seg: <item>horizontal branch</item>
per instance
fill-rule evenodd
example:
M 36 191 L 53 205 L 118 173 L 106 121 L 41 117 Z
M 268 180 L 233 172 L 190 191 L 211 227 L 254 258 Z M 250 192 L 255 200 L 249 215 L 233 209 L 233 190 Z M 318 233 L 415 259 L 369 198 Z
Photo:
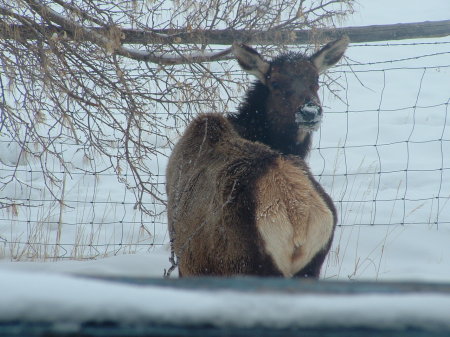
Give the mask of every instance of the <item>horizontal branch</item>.
M 177 30 L 161 30 L 149 32 L 134 30 L 123 30 L 124 36 L 123 43 L 132 44 L 142 44 L 161 43 L 162 37 L 155 38 L 156 33 L 173 43 L 182 43 L 186 44 L 193 43 L 215 44 L 222 45 L 229 45 L 236 41 L 257 44 L 303 44 L 310 43 L 314 37 L 319 36 L 331 40 L 345 35 L 349 36 L 350 40 L 355 43 L 422 38 L 431 38 L 442 37 L 450 35 L 450 20 L 444 20 L 442 21 L 431 21 L 412 23 L 407 23 L 384 25 L 377 25 L 357 27 L 347 27 L 331 29 L 298 30 L 294 31 L 269 31 L 233 30 L 215 30 L 186 32 Z
M 347 27 L 332 29 L 323 29 L 288 31 L 219 30 L 195 31 L 188 32 L 180 30 L 152 30 L 146 31 L 142 30 L 122 29 L 121 44 L 195 44 L 230 45 L 235 41 L 257 44 L 307 44 L 315 37 L 319 36 L 325 39 L 334 39 L 343 35 L 348 35 L 351 41 L 355 43 L 423 38 L 432 38 L 450 36 L 450 19 L 442 21 L 432 21 L 383 25 L 377 25 L 357 27 Z M 12 25 L 0 24 L 0 39 L 36 39 L 36 32 L 25 25 Z M 52 33 L 63 34 L 71 38 L 70 34 L 61 27 L 49 26 L 45 30 Z M 107 36 L 109 29 L 101 28 L 88 28 L 92 33 Z
M 63 33 L 62 37 L 57 33 L 55 38 L 55 32 L 47 31 L 45 26 L 38 26 L 39 29 L 31 28 L 35 35 L 51 39 L 70 38 L 80 41 L 89 41 L 103 48 L 112 54 L 123 56 L 135 60 L 154 63 L 162 65 L 167 65 L 196 63 L 214 61 L 229 58 L 232 50 L 230 47 L 218 52 L 210 53 L 200 53 L 175 55 L 157 54 L 150 51 L 144 51 L 133 48 L 124 47 L 121 38 L 125 35 L 119 27 L 112 26 L 106 31 L 84 26 L 66 17 L 61 15 L 46 5 L 40 0 L 24 0 L 30 7 L 34 11 L 47 21 L 50 21 L 60 27 Z M 22 38 L 17 30 L 13 32 L 13 36 L 18 36 Z M 6 25 L 0 25 L 1 28 Z

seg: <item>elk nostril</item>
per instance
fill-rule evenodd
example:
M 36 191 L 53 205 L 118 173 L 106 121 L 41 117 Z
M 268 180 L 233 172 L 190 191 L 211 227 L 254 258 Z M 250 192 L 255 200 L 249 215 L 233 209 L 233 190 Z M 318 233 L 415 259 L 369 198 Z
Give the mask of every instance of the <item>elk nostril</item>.
M 320 105 L 317 104 L 312 102 L 308 102 L 301 108 L 300 112 L 302 116 L 305 121 L 310 121 L 314 119 L 321 114 L 322 110 L 320 106 Z
M 316 115 L 316 113 L 311 111 L 305 110 L 301 110 L 301 112 L 302 116 L 305 121 L 310 121 L 314 119 Z

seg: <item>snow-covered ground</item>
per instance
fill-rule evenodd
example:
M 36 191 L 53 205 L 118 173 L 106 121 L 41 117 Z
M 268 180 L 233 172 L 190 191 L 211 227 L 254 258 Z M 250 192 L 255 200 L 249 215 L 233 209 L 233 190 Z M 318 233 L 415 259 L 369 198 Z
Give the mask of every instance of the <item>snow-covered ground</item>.
M 450 118 L 448 105 L 450 97 L 450 37 L 443 38 L 351 45 L 347 53 L 347 64 L 332 70 L 340 78 L 342 103 L 324 90 L 323 101 L 326 112 L 323 125 L 315 138 L 315 150 L 310 159 L 312 169 L 337 203 L 341 226 L 337 228 L 334 243 L 322 274 L 325 279 L 407 280 L 450 281 Z M 241 324 L 306 324 L 319 323 L 325 309 L 332 319 L 347 321 L 350 316 L 360 322 L 393 321 L 401 325 L 403 321 L 393 312 L 402 312 L 409 321 L 420 320 L 448 325 L 449 320 L 441 320 L 450 311 L 450 298 L 446 296 L 426 295 L 390 296 L 366 296 L 352 299 L 336 296 L 318 297 L 274 296 L 195 293 L 162 289 L 157 287 L 139 288 L 79 279 L 53 273 L 114 276 L 161 277 L 165 268 L 170 268 L 167 232 L 163 218 L 149 224 L 149 231 L 140 231 L 139 220 L 131 202 L 111 210 L 106 206 L 95 210 L 97 218 L 105 219 L 105 226 L 90 232 L 75 225 L 64 228 L 62 242 L 74 242 L 68 255 L 79 257 L 97 257 L 89 260 L 28 261 L 20 256 L 22 247 L 13 243 L 30 237 L 43 242 L 54 239 L 57 228 L 28 223 L 17 233 L 14 221 L 0 224 L 0 289 L 6 289 L 0 300 L 0 318 L 25 317 L 32 312 L 28 309 L 41 302 L 42 314 L 33 310 L 36 318 L 73 316 L 82 318 L 91 315 L 107 320 L 116 318 L 141 319 L 150 311 L 163 321 L 175 317 L 192 320 L 213 319 L 220 325 L 237 320 Z M 359 12 L 342 25 L 362 25 L 449 19 L 450 4 L 449 0 L 411 1 L 375 1 L 363 0 L 356 8 Z M 114 177 L 99 182 L 93 177 L 75 176 L 67 184 L 72 199 L 83 198 L 92 186 L 102 192 L 96 194 L 106 202 L 124 190 Z M 18 149 L 1 143 L 2 160 L 15 161 Z M 30 197 L 29 192 L 20 190 L 0 190 L 0 197 L 23 194 L 24 198 Z M 41 218 L 58 220 L 58 209 L 42 210 Z M 43 183 L 39 174 L 30 177 L 24 168 L 23 176 L 37 186 Z M 72 209 L 70 214 L 91 216 L 92 209 L 82 210 Z M 136 226 L 127 227 L 119 219 L 136 219 Z M 249 312 L 245 310 L 247 304 L 261 309 Z M 165 165 L 163 157 L 159 162 L 161 173 Z M 371 315 L 362 315 L 368 304 Z M 90 245 L 75 245 L 88 240 Z

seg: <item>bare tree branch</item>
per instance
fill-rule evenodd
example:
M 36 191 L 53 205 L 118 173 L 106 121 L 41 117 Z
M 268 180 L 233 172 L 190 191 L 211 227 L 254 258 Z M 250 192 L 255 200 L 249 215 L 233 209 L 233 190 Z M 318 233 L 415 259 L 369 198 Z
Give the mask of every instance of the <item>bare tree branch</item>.
M 419 38 L 429 38 L 444 37 L 450 35 L 450 19 L 442 21 L 431 21 L 357 27 L 345 27 L 332 29 L 320 28 L 313 30 L 277 31 L 273 30 L 267 31 L 229 30 L 187 31 L 162 30 L 155 32 L 149 32 L 144 30 L 126 29 L 121 29 L 122 44 L 197 44 L 222 45 L 230 45 L 235 41 L 242 41 L 247 43 L 268 44 L 308 44 L 314 35 L 321 36 L 329 41 L 343 35 L 348 35 L 352 42 L 370 42 Z M 6 25 L 0 22 L 0 38 L 7 39 L 37 39 L 35 31 L 24 25 Z M 49 26 L 44 29 L 60 36 L 67 34 L 67 39 L 72 39 L 73 35 L 60 27 Z M 105 28 L 92 28 L 91 30 L 99 34 L 105 34 Z
M 189 63 L 195 63 L 209 61 L 214 61 L 220 59 L 231 52 L 231 48 L 215 53 L 199 55 L 185 55 L 175 56 L 157 55 L 150 52 L 146 52 L 122 46 L 120 41 L 123 35 L 119 28 L 113 26 L 109 27 L 109 38 L 95 30 L 84 27 L 60 15 L 50 8 L 46 6 L 39 0 L 23 0 L 43 18 L 59 25 L 64 31 L 68 32 L 73 36 L 82 41 L 89 41 L 96 44 L 114 54 L 131 58 L 135 60 L 156 63 L 156 64 L 169 65 Z
M 332 26 L 331 17 L 344 15 L 351 12 L 353 0 L 264 0 L 252 2 L 245 0 L 155 0 L 151 1 L 69 0 L 0 0 L 0 88 L 2 96 L 0 103 L 0 142 L 20 145 L 20 154 L 14 163 L 7 163 L 10 174 L 0 177 L 1 185 L 15 184 L 27 189 L 33 188 L 18 175 L 24 166 L 38 167 L 43 174 L 44 188 L 58 204 L 63 203 L 64 177 L 70 178 L 73 171 L 95 176 L 102 172 L 112 172 L 134 194 L 136 205 L 143 213 L 154 216 L 164 212 L 165 192 L 160 183 L 164 172 L 158 172 L 155 162 L 166 156 L 175 136 L 191 117 L 201 112 L 214 111 L 221 113 L 235 109 L 242 89 L 243 75 L 235 70 L 235 62 L 228 62 L 232 57 L 227 39 L 264 43 L 266 38 L 276 39 L 276 43 L 259 48 L 265 55 L 281 51 L 292 38 L 292 33 L 302 30 L 315 31 Z M 0 206 L 13 208 L 24 203 L 20 200 L 4 200 Z M 83 155 L 83 164 L 73 164 L 72 155 Z M 55 162 L 63 174 L 54 171 Z

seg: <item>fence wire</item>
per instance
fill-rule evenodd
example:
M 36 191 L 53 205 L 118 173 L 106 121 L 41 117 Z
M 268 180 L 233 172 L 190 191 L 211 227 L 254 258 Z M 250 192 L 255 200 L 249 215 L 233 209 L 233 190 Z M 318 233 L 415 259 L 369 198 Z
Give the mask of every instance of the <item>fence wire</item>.
M 439 228 L 450 225 L 450 120 L 449 113 L 450 91 L 450 41 L 446 38 L 433 41 L 411 41 L 395 43 L 353 44 L 349 49 L 346 61 L 329 72 L 329 86 L 323 86 L 322 99 L 326 113 L 322 127 L 314 136 L 314 144 L 309 161 L 312 171 L 332 197 L 339 211 L 339 227 L 394 226 L 423 226 Z M 11 206 L 0 209 L 0 256 L 15 260 L 34 259 L 87 259 L 116 254 L 148 251 L 155 247 L 167 248 L 168 242 L 164 203 L 149 198 L 145 201 L 147 208 L 153 210 L 152 215 L 143 214 L 136 209 L 134 196 L 118 179 L 111 167 L 99 158 L 95 171 L 84 169 L 77 155 L 83 146 L 70 142 L 55 143 L 62 150 L 73 155 L 74 164 L 69 173 L 56 163 L 52 163 L 54 175 L 63 181 L 64 185 L 57 198 L 45 189 L 46 182 L 41 167 L 32 161 L 15 157 L 20 151 L 19 144 L 0 138 L 0 197 Z M 148 159 L 155 170 L 147 175 L 160 192 L 164 193 L 165 168 L 171 145 L 162 143 L 159 153 Z M 215 76 L 242 76 L 242 72 L 237 69 L 227 74 L 217 71 Z M 164 116 L 164 112 L 154 111 L 154 115 Z M 234 98 L 240 101 L 241 93 Z M 180 72 L 177 76 L 189 76 Z

